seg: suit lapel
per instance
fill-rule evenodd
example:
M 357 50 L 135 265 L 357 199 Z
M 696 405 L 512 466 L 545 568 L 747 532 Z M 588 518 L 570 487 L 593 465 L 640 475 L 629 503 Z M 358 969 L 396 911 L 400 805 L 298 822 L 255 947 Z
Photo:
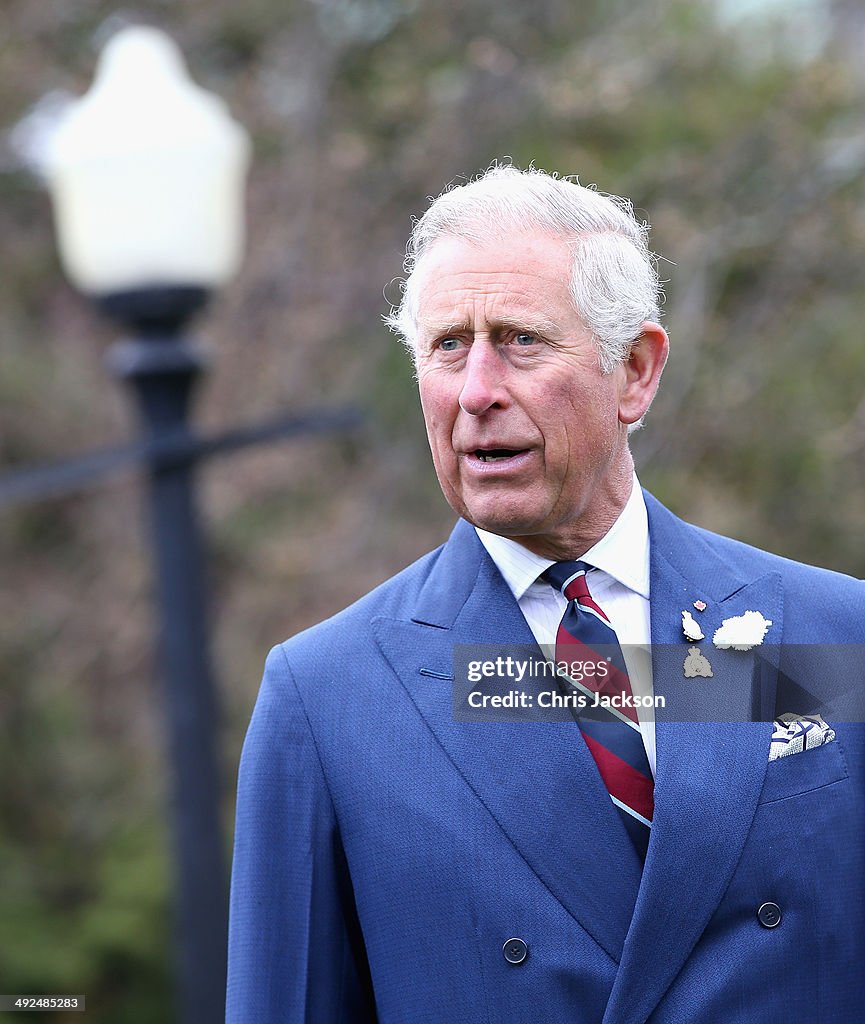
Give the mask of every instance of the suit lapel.
M 455 721 L 453 710 L 454 647 L 459 644 L 526 645 L 522 653 L 541 657 L 528 626 L 507 586 L 470 527 L 461 522 L 440 556 L 419 596 L 412 622 L 379 618 L 373 625 L 378 644 L 451 762 L 541 882 L 613 960 L 618 963 L 632 916 L 640 878 L 638 860 L 578 729 L 568 713 L 561 721 L 527 721 L 525 713 L 515 721 Z
M 635 1024 L 646 1021 L 675 978 L 714 913 L 733 874 L 749 832 L 766 771 L 771 725 L 755 720 L 775 704 L 772 648 L 759 647 L 760 659 L 751 652 L 720 651 L 712 646 L 712 634 L 724 619 L 754 609 L 774 622 L 765 644 L 780 644 L 782 604 L 780 576 L 773 573 L 745 582 L 720 558 L 704 535 L 676 519 L 647 495 L 651 541 L 651 604 L 654 691 L 667 698 L 667 708 L 656 712 L 657 765 L 652 836 L 632 924 L 625 944 L 621 964 L 604 1020 L 613 1024 Z M 707 637 L 697 645 L 716 671 L 712 678 L 685 679 L 683 667 L 689 649 L 681 628 L 681 610 L 692 610 L 695 599 L 707 603 L 704 613 L 693 612 Z

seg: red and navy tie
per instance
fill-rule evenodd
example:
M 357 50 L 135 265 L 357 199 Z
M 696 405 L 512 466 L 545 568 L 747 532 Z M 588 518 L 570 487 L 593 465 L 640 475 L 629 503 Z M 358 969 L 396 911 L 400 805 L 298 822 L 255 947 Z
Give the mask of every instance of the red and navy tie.
M 564 595 L 568 604 L 556 637 L 555 657 L 558 667 L 565 666 L 565 682 L 586 696 L 587 707 L 576 712 L 582 733 L 610 795 L 640 856 L 644 860 L 648 844 L 653 813 L 653 780 L 635 709 L 628 704 L 632 689 L 617 636 L 606 615 L 590 594 L 586 576 L 594 568 L 582 561 L 558 562 L 544 572 L 543 577 Z M 600 706 L 594 707 L 596 692 L 601 694 Z

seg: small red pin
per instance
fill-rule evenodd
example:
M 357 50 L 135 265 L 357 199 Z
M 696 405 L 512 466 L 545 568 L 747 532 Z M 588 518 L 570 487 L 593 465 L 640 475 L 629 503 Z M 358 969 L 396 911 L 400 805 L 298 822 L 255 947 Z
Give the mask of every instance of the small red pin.
M 700 612 L 704 612 L 707 607 L 707 603 L 701 600 L 697 600 L 693 602 L 693 607 Z

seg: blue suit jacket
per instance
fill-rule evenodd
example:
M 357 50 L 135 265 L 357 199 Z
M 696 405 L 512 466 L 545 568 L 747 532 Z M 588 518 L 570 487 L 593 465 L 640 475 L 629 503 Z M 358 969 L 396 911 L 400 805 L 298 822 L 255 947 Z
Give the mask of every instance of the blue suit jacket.
M 229 1024 L 380 1021 L 395 1024 L 545 1024 L 809 1021 L 848 1022 L 862 1020 L 865 936 L 865 726 L 837 721 L 845 701 L 865 680 L 838 679 L 823 647 L 798 648 L 813 678 L 788 678 L 768 644 L 865 644 L 865 584 L 788 561 L 682 523 L 647 494 L 651 542 L 651 613 L 655 692 L 694 701 L 693 719 L 720 687 L 731 715 L 747 720 L 780 711 L 822 711 L 838 733 L 834 743 L 769 762 L 770 722 L 707 723 L 658 720 L 655 813 L 648 857 L 643 872 L 574 722 L 456 722 L 452 710 L 453 646 L 458 643 L 534 642 L 507 586 L 469 525 L 460 522 L 448 542 L 348 609 L 271 651 L 241 762 L 233 875 L 228 1010 Z M 684 680 L 681 612 L 699 598 L 709 605 L 699 619 L 707 637 L 727 617 L 755 609 L 774 622 L 765 644 L 770 670 L 743 654 L 741 668 L 716 679 Z M 529 954 L 519 966 L 505 960 L 502 943 L 513 936 L 525 941 Z M 781 908 L 781 925 L 765 928 L 756 913 L 769 900 Z M 786 700 L 813 706 L 778 707 L 780 687 Z

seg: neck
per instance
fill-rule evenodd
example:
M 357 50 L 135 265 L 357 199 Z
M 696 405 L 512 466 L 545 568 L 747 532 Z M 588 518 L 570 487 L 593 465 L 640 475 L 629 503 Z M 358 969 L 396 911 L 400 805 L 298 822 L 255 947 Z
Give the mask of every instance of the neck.
M 634 474 L 633 461 L 628 451 L 627 461 L 605 489 L 603 493 L 596 496 L 591 509 L 574 521 L 563 524 L 560 528 L 549 533 L 514 537 L 510 538 L 535 554 L 556 561 L 567 561 L 578 560 L 608 533 L 620 516 L 630 497 L 633 488 Z

